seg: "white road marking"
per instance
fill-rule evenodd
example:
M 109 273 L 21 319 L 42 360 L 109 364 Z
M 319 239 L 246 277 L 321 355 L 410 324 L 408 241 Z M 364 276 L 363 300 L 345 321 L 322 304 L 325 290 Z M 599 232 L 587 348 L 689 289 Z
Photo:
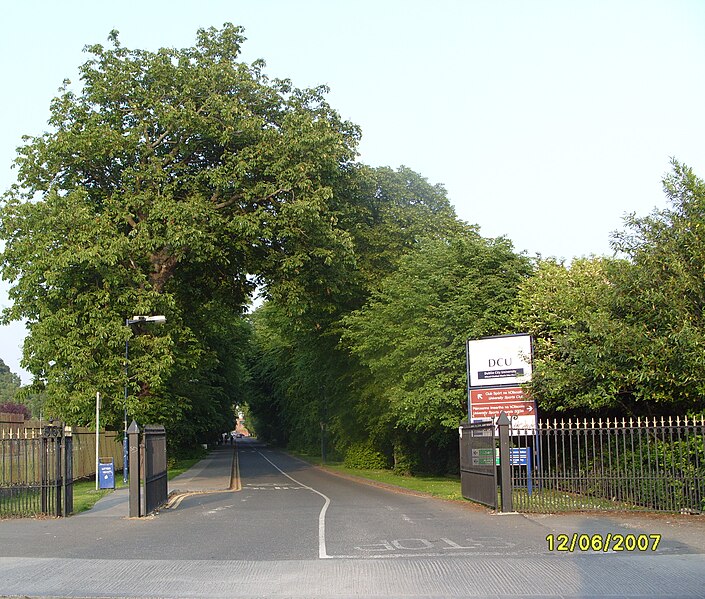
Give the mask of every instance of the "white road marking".
M 232 505 L 229 505 L 225 506 L 221 506 L 208 511 L 207 514 L 214 514 L 220 511 L 226 509 L 231 508 L 234 506 Z
M 353 556 L 344 556 L 340 555 L 330 556 L 331 558 L 346 559 L 358 558 L 375 559 L 416 556 L 417 557 L 437 557 L 450 555 L 443 550 L 453 550 L 453 555 L 471 556 L 488 555 L 522 555 L 527 552 L 513 551 L 514 544 L 495 537 L 480 537 L 476 539 L 467 538 L 463 545 L 446 538 L 435 540 L 419 538 L 413 538 L 390 540 L 382 539 L 377 542 L 353 547 L 364 554 Z M 533 549 L 527 551 L 531 554 L 535 553 Z
M 281 469 L 264 455 L 262 452 L 258 452 L 262 457 L 272 465 L 275 469 L 298 485 L 315 493 L 322 497 L 325 501 L 324 505 L 319 515 L 319 559 L 328 559 L 332 557 L 328 555 L 326 550 L 325 529 L 325 516 L 331 500 L 324 494 L 309 486 L 304 484 L 292 477 Z

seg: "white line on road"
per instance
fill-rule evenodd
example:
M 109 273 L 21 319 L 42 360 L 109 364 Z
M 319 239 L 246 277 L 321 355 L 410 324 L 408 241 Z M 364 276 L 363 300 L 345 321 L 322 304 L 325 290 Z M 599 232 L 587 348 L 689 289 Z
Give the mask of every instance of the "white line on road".
M 321 496 L 325 501 L 324 505 L 319 515 L 319 559 L 328 559 L 333 556 L 329 556 L 326 551 L 325 528 L 325 516 L 330 503 L 330 499 L 326 495 L 307 485 L 297 480 L 282 470 L 262 453 L 258 452 L 259 454 L 277 470 L 282 474 L 297 484 Z

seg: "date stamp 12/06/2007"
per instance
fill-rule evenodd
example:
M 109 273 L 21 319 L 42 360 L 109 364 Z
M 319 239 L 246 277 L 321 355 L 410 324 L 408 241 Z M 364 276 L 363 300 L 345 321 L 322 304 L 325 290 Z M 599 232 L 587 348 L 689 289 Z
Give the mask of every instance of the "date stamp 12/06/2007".
M 546 538 L 548 551 L 569 552 L 613 552 L 656 551 L 661 539 L 661 534 L 621 534 L 617 533 L 597 534 L 571 533 L 573 534 L 549 534 Z

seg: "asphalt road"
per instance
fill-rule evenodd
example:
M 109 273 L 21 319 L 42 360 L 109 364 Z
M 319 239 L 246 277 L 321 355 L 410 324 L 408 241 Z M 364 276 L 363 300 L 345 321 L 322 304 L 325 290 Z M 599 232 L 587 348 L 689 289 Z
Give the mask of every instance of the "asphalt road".
M 238 445 L 239 490 L 183 497 L 177 507 L 146 519 L 100 518 L 82 515 L 62 520 L 0 521 L 0 595 L 88 597 L 428 597 L 705 597 L 705 521 L 697 517 L 589 516 L 547 516 L 499 515 L 468 503 L 449 502 L 397 492 L 330 474 L 292 457 L 248 440 Z M 550 551 L 547 535 L 577 535 L 633 535 L 644 540 L 655 534 L 663 535 L 656 551 L 579 551 Z

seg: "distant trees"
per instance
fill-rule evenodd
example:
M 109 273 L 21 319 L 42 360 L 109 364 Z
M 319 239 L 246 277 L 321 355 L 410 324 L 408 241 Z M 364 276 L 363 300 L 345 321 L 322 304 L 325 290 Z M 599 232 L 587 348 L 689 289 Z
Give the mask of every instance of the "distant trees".
M 346 334 L 346 317 L 364 306 L 374 292 L 412 256 L 426 239 L 446 239 L 467 233 L 466 227 L 458 221 L 442 187 L 430 185 L 422 176 L 404 167 L 397 170 L 359 166 L 346 173 L 345 187 L 335 197 L 345 200 L 339 206 L 339 223 L 349 234 L 353 243 L 355 263 L 349 270 L 346 292 L 337 294 L 311 311 L 318 318 L 290 318 L 286 304 L 273 299 L 253 315 L 255 342 L 251 369 L 253 390 L 249 399 L 258 434 L 309 451 L 320 451 L 323 443 L 343 455 L 356 443 L 365 442 L 380 420 L 386 418 L 384 411 L 375 411 L 367 396 L 369 389 L 363 383 L 369 376 L 369 370 L 340 338 Z M 388 445 L 390 460 L 392 456 L 390 441 Z
M 18 391 L 19 391 L 21 384 L 21 380 L 19 376 L 11 371 L 11 370 L 0 357 L 0 404 L 5 404 L 13 402 Z
M 532 271 L 528 258 L 515 254 L 508 239 L 486 240 L 473 228 L 458 221 L 441 187 L 429 185 L 421 176 L 408 169 L 371 169 L 364 167 L 355 172 L 354 183 L 345 190 L 347 202 L 340 221 L 353 238 L 356 268 L 351 271 L 347 295 L 338 295 L 338 306 L 310 326 L 287 316 L 286 305 L 273 300 L 253 314 L 255 349 L 251 367 L 253 391 L 249 398 L 258 434 L 305 451 L 320 451 L 322 444 L 342 456 L 367 456 L 374 464 L 386 459 L 402 472 L 428 468 L 443 472 L 454 461 L 457 426 L 466 411 L 464 340 L 467 336 L 507 332 L 512 301 L 519 284 Z

